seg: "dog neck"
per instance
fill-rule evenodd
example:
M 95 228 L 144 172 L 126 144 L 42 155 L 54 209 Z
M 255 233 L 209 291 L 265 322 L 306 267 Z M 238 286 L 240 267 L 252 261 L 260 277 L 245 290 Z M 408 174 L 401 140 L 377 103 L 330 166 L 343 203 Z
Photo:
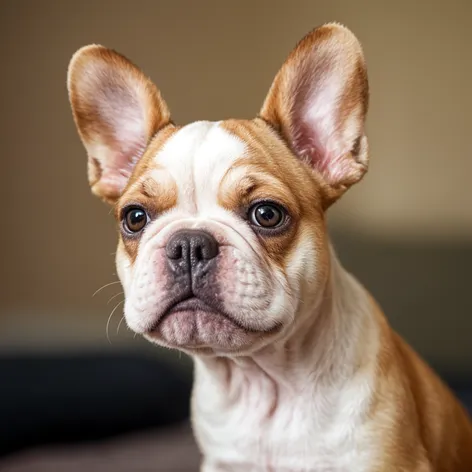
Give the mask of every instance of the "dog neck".
M 378 339 L 371 298 L 365 290 L 340 264 L 333 250 L 331 250 L 329 274 L 316 302 L 307 309 L 302 305 L 297 317 L 299 321 L 287 337 L 264 348 L 251 356 L 231 357 L 196 358 L 196 381 L 204 378 L 222 393 L 222 397 L 230 403 L 246 395 L 246 389 L 256 389 L 268 398 L 271 391 L 278 399 L 283 391 L 291 396 L 303 393 L 315 394 L 316 392 L 307 392 L 308 387 L 320 393 L 324 390 L 335 391 L 341 389 L 344 384 L 353 378 L 358 370 L 376 356 Z

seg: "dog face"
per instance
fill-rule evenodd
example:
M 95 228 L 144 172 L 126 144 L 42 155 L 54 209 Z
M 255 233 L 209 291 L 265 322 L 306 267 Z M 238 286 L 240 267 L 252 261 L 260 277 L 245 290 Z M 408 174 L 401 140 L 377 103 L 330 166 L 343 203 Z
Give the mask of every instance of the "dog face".
M 88 153 L 89 180 L 94 193 L 113 205 L 120 230 L 117 258 L 118 273 L 125 292 L 125 317 L 130 328 L 157 343 L 189 352 L 235 355 L 251 353 L 293 330 L 301 316 L 316 300 L 329 274 L 329 257 L 324 212 L 347 188 L 362 177 L 367 167 L 367 142 L 364 133 L 364 122 L 367 109 L 367 81 L 362 51 L 355 37 L 345 27 L 329 24 L 314 30 L 299 43 L 276 76 L 259 116 L 253 120 L 230 120 L 219 122 L 197 122 L 181 127 L 172 123 L 167 106 L 156 87 L 139 69 L 118 53 L 99 46 L 89 46 L 78 51 L 70 62 L 68 82 L 71 105 L 79 133 Z

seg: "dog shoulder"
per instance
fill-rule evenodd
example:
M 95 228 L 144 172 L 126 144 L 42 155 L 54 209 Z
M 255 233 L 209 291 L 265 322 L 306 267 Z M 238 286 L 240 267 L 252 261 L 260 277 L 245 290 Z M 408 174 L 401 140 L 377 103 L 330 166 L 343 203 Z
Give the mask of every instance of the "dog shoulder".
M 453 471 L 472 470 L 472 425 L 467 413 L 446 385 L 429 366 L 388 324 L 385 317 L 379 309 L 375 307 L 377 317 L 380 328 L 380 343 L 381 347 L 377 361 L 378 374 L 373 412 L 373 431 L 377 430 L 384 443 L 383 451 L 389 458 L 387 462 L 393 460 L 402 464 L 429 463 L 436 471 Z M 380 433 L 385 429 L 385 434 Z

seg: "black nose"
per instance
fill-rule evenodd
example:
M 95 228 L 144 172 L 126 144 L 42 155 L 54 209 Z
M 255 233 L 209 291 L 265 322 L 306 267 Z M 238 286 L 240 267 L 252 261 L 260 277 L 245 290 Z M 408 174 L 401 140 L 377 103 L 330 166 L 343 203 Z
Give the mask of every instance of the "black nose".
M 218 253 L 218 244 L 214 237 L 205 231 L 197 230 L 182 230 L 174 234 L 169 240 L 166 246 L 166 255 L 173 270 L 186 273 L 194 272 L 206 262 L 216 257 Z

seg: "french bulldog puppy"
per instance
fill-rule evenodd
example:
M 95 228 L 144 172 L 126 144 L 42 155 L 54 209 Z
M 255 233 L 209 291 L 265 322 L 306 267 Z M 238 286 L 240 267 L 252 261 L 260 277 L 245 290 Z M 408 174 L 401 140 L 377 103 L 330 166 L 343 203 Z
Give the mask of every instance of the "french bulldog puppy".
M 185 126 L 176 125 L 158 89 L 142 71 L 119 53 L 96 44 L 82 48 L 72 58 L 67 76 L 70 101 L 77 129 L 88 155 L 88 176 L 92 192 L 113 206 L 119 230 L 116 264 L 126 297 L 124 312 L 128 327 L 155 343 L 180 350 L 194 358 L 195 380 L 192 401 L 192 425 L 203 456 L 202 472 L 237 471 L 472 472 L 472 427 L 469 417 L 450 391 L 408 345 L 390 327 L 379 307 L 363 286 L 343 268 L 331 246 L 326 223 L 326 211 L 352 185 L 361 180 L 368 168 L 368 144 L 364 127 L 368 104 L 368 82 L 364 56 L 357 38 L 344 26 L 329 23 L 310 32 L 294 49 L 277 74 L 258 116 L 250 120 L 199 121 Z

